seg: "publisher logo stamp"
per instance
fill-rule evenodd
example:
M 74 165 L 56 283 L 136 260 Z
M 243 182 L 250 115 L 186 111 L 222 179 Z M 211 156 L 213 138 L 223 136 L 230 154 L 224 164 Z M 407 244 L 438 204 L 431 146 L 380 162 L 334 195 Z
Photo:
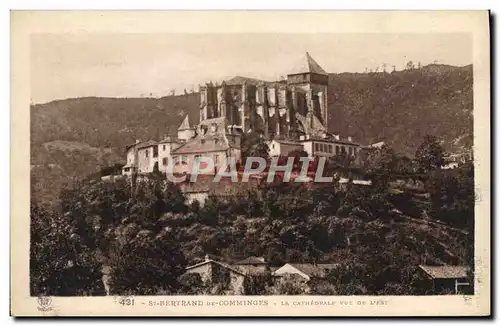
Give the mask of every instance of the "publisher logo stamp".
M 39 311 L 48 311 L 52 310 L 51 303 L 52 303 L 52 299 L 49 297 L 43 296 L 39 296 L 38 295 L 37 300 L 39 306 L 37 307 Z

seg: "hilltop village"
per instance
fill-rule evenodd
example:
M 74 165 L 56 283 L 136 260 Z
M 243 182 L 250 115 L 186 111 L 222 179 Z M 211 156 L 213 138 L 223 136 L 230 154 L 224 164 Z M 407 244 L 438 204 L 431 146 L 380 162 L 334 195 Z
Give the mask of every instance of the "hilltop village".
M 446 164 L 445 152 L 436 136 L 426 135 L 412 158 L 397 153 L 382 141 L 372 144 L 364 144 L 350 136 L 330 133 L 327 127 L 335 112 L 329 112 L 329 75 L 307 52 L 299 64 L 293 68 L 284 80 L 273 82 L 237 77 L 216 84 L 210 83 L 200 87 L 199 119 L 185 115 L 175 134 L 152 140 L 138 140 L 126 147 L 126 165 L 119 165 L 119 173 L 93 175 L 83 183 L 60 193 L 61 210 L 48 211 L 34 203 L 31 208 L 31 236 L 33 240 L 30 255 L 30 288 L 32 295 L 234 295 L 238 294 L 255 295 L 409 295 L 474 293 L 474 173 L 471 153 L 456 155 L 454 165 Z M 248 183 L 213 182 L 216 168 L 194 182 L 175 184 L 164 181 L 170 165 L 174 174 L 191 174 L 189 162 L 201 157 L 210 157 L 215 164 L 233 158 L 240 163 L 249 157 L 262 155 L 268 158 L 307 157 L 312 159 L 327 158 L 336 182 L 328 184 L 308 183 L 263 182 L 258 176 Z M 249 152 L 247 144 L 250 134 L 255 142 Z
M 354 160 L 363 148 L 371 148 L 355 141 L 349 136 L 330 134 L 325 127 L 329 117 L 328 108 L 328 74 L 307 52 L 298 65 L 288 74 L 287 79 L 275 82 L 267 82 L 241 77 L 236 77 L 217 85 L 210 83 L 200 87 L 201 99 L 199 121 L 192 125 L 188 115 L 178 128 L 176 137 L 166 137 L 160 140 L 137 141 L 126 148 L 126 165 L 121 169 L 124 175 L 143 175 L 155 171 L 166 172 L 168 164 L 173 161 L 191 161 L 198 157 L 210 157 L 216 164 L 232 157 L 239 161 L 241 157 L 241 138 L 245 133 L 256 132 L 264 138 L 269 148 L 269 156 L 274 157 L 285 156 L 293 152 L 305 152 L 310 158 L 323 157 L 331 158 L 342 153 Z M 174 173 L 189 172 L 186 164 L 175 164 Z M 381 142 L 373 146 L 382 146 Z

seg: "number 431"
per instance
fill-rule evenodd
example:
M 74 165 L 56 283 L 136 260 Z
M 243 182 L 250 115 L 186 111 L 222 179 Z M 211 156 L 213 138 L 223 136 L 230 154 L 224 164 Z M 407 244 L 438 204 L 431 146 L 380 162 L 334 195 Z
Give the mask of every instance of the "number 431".
M 119 300 L 119 304 L 126 306 L 133 306 L 134 304 L 134 299 L 132 298 L 122 298 Z

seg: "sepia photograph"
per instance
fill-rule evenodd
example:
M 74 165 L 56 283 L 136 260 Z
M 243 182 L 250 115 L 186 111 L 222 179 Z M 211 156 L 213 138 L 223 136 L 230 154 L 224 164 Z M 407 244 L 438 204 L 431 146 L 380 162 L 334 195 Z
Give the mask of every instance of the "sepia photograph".
M 24 70 L 30 75 L 23 94 L 30 94 L 25 132 L 30 168 L 24 195 L 30 201 L 26 225 L 26 276 L 21 285 L 30 291 L 19 296 L 31 299 L 35 314 L 52 313 L 58 299 L 76 297 L 107 300 L 117 306 L 167 309 L 221 306 L 230 309 L 251 306 L 279 306 L 283 309 L 351 305 L 388 306 L 388 298 L 459 299 L 465 304 L 482 294 L 477 285 L 489 286 L 489 242 L 477 248 L 478 227 L 489 241 L 489 218 L 489 189 L 478 182 L 478 174 L 489 173 L 489 129 L 476 130 L 478 116 L 489 124 L 489 104 L 477 107 L 478 75 L 483 99 L 489 99 L 489 55 L 477 66 L 477 53 L 489 47 L 478 48 L 472 31 L 417 32 L 392 30 L 328 31 L 205 31 L 201 25 L 198 31 L 77 32 L 69 30 L 30 32 Z M 488 25 L 488 12 L 468 12 L 473 17 Z M 477 216 L 478 205 L 487 205 L 486 214 Z M 487 141 L 478 153 L 477 137 Z

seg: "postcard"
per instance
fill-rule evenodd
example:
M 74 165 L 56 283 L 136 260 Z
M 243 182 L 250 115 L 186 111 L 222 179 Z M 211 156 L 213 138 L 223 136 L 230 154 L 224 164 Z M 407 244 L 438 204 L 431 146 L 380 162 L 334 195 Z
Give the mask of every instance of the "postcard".
M 490 60 L 489 11 L 11 11 L 11 315 L 16 316 L 490 316 Z

